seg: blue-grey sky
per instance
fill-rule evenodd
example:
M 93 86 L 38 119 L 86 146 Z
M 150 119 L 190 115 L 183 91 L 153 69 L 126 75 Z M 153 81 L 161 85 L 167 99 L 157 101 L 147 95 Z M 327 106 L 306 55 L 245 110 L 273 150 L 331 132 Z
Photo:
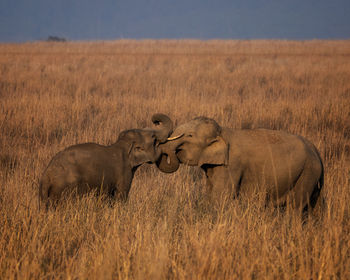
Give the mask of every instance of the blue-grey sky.
M 138 39 L 149 38 L 160 39 L 158 38 L 238 39 L 350 39 L 350 0 L 181 0 L 0 0 L 0 42 L 18 42 L 38 40 L 43 40 L 50 36 L 64 37 L 70 40 L 111 40 L 123 38 L 133 38 Z

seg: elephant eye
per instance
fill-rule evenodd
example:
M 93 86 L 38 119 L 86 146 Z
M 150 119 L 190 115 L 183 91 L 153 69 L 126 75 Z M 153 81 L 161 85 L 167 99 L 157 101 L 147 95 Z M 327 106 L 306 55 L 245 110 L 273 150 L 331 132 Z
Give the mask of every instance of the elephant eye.
M 134 148 L 134 150 L 139 152 L 144 150 L 142 147 L 138 146 Z
M 191 137 L 190 138 L 194 136 L 192 134 L 188 134 L 187 137 Z

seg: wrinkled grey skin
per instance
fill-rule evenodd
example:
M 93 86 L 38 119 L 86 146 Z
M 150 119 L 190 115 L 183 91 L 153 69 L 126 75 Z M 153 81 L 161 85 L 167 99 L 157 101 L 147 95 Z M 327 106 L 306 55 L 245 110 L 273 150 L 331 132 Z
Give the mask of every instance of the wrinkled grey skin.
M 120 132 L 117 142 L 109 146 L 104 146 L 94 143 L 88 143 L 71 146 L 55 155 L 44 172 L 40 183 L 39 192 L 41 201 L 47 205 L 58 201 L 64 191 L 69 191 L 76 190 L 78 194 L 86 193 L 91 190 L 96 190 L 106 194 L 117 199 L 126 200 L 129 192 L 134 174 L 137 168 L 144 163 L 154 163 L 160 156 L 162 152 L 158 148 L 159 143 L 165 142 L 168 136 L 172 132 L 173 126 L 172 122 L 166 115 L 160 114 L 155 114 L 152 118 L 153 123 L 158 126 L 156 129 L 133 129 Z
M 301 136 L 293 135 L 282 131 L 262 129 L 246 130 L 234 130 L 220 127 L 214 120 L 203 117 L 199 117 L 176 128 L 169 139 L 174 136 L 182 136 L 177 139 L 160 145 L 163 155 L 157 163 L 159 170 L 169 173 L 176 171 L 181 163 L 193 166 L 200 166 L 205 172 L 210 193 L 212 198 L 219 199 L 226 193 L 236 197 L 241 196 L 249 198 L 254 194 L 265 192 L 266 196 L 266 202 L 271 202 L 275 205 L 284 205 L 289 201 L 297 208 L 306 210 L 308 206 L 314 207 L 319 196 L 323 183 L 323 164 L 318 152 L 314 145 Z

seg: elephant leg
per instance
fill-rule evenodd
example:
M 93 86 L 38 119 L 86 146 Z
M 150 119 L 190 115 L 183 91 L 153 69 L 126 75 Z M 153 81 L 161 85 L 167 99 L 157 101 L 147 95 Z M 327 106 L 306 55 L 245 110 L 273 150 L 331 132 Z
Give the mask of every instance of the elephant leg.
M 322 186 L 319 185 L 322 173 L 322 167 L 316 164 L 310 164 L 308 161 L 305 165 L 305 167 L 297 181 L 294 187 L 291 191 L 289 198 L 296 209 L 302 210 L 307 210 L 308 206 L 314 207 L 320 193 Z
M 115 186 L 113 191 L 111 190 L 109 194 L 110 194 L 110 198 L 111 198 L 115 201 L 117 201 L 126 202 L 127 200 L 130 188 L 130 185 L 129 185 L 125 183 L 120 183 Z
M 239 186 L 241 174 L 239 171 L 237 174 L 231 174 L 229 168 L 225 166 L 213 166 L 206 165 L 208 166 L 202 166 L 206 174 L 207 178 L 207 182 L 208 194 L 212 201 L 216 203 L 223 201 L 228 198 L 237 198 L 239 191 Z
M 131 186 L 133 175 L 132 173 L 132 176 L 125 176 L 117 185 L 116 200 L 123 201 L 121 202 L 126 202 L 128 197 Z
M 61 182 L 61 184 L 55 184 L 50 186 L 47 191 L 47 196 L 48 194 L 46 205 L 46 209 L 52 208 L 55 209 L 61 199 L 63 194 L 66 193 L 69 188 L 65 184 Z

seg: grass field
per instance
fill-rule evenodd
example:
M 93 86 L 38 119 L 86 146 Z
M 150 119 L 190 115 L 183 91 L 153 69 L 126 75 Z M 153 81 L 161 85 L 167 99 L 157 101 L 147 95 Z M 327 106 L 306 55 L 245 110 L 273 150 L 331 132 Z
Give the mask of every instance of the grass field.
M 0 279 L 350 279 L 350 41 L 168 41 L 121 41 L 106 42 L 0 44 Z M 113 143 L 122 129 L 151 126 L 150 118 L 154 112 L 167 113 L 177 125 L 200 115 L 212 117 L 221 125 L 239 129 L 263 127 L 284 130 L 302 135 L 312 141 L 320 151 L 325 167 L 325 184 L 322 195 L 324 202 L 304 225 L 292 210 L 282 214 L 272 209 L 266 209 L 257 201 L 244 202 L 228 199 L 221 209 L 211 207 L 202 191 L 205 181 L 199 168 L 182 166 L 175 174 L 162 174 L 152 165 L 144 165 L 137 171 L 127 203 L 109 206 L 100 198 L 90 195 L 74 201 L 67 201 L 48 213 L 38 210 L 38 182 L 43 171 L 52 156 L 67 146 L 81 142 Z

